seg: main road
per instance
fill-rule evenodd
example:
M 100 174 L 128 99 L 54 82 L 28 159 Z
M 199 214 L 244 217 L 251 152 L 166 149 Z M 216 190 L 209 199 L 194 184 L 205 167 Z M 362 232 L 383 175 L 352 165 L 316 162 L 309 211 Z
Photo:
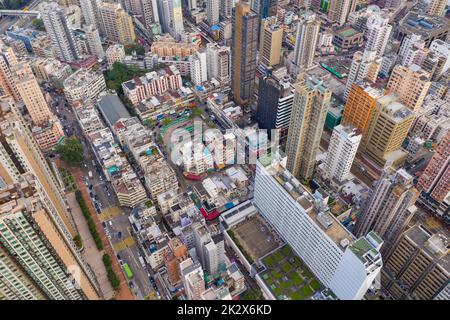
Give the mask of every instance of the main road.
M 114 260 L 118 259 L 123 263 L 128 263 L 134 274 L 133 278 L 128 280 L 129 285 L 137 299 L 143 299 L 149 295 L 157 296 L 150 282 L 147 269 L 142 267 L 139 261 L 139 249 L 132 234 L 130 232 L 130 223 L 128 219 L 130 209 L 120 207 L 110 182 L 107 181 L 94 155 L 89 142 L 84 135 L 75 115 L 73 110 L 68 104 L 63 94 L 57 94 L 52 92 L 53 103 L 50 104 L 52 110 L 59 118 L 63 126 L 66 136 L 75 136 L 82 142 L 84 155 L 83 168 L 86 186 L 92 186 L 91 192 L 94 197 L 90 199 L 95 206 L 95 202 L 100 208 L 99 219 L 103 221 L 102 225 L 116 254 Z M 88 172 L 92 172 L 92 178 L 88 177 Z

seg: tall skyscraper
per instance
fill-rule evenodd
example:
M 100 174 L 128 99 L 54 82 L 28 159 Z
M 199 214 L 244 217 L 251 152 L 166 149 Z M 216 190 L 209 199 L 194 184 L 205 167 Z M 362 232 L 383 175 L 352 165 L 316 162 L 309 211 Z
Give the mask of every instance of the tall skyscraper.
M 170 14 L 171 12 L 170 18 L 172 34 L 177 37 L 184 31 L 183 19 L 182 10 L 181 0 L 171 0 L 169 2 Z
M 224 0 L 220 2 L 220 16 L 226 19 L 226 18 L 230 18 L 232 15 L 232 9 L 234 5 L 234 0 Z
M 16 102 L 21 99 L 16 87 L 14 83 L 14 78 L 11 70 L 18 62 L 13 49 L 7 46 L 0 42 L 0 84 L 2 95 L 9 95 L 13 97 Z
M 215 25 L 219 23 L 220 7 L 220 1 L 218 0 L 207 0 L 206 2 L 206 6 L 207 20 L 209 25 L 211 26 Z
M 150 30 L 152 26 L 152 24 L 159 24 L 160 22 L 157 4 L 157 0 L 142 0 L 142 4 L 143 14 L 144 24 L 147 29 Z
M 381 176 L 376 182 L 367 201 L 363 206 L 363 210 L 357 220 L 354 230 L 355 236 L 360 236 L 374 230 L 385 242 L 382 251 L 383 254 L 387 253 L 391 247 L 396 241 L 412 218 L 417 209 L 414 204 L 419 195 L 413 184 L 413 177 L 403 169 L 395 171 L 391 168 L 387 167 Z
M 27 63 L 18 63 L 13 67 L 14 79 L 17 90 L 29 113 L 34 124 L 38 126 L 46 124 L 53 115 L 49 108 L 39 85 L 35 77 L 29 64 Z
M 58 183 L 55 177 L 24 120 L 20 114 L 18 109 L 11 97 L 0 97 L 0 104 L 0 176 L 6 185 L 15 183 L 20 179 L 20 175 L 27 172 L 33 173 L 56 209 L 57 212 L 63 221 L 71 236 L 76 236 L 75 228 L 67 208 L 67 205 L 62 193 L 62 188 Z
M 287 169 L 297 177 L 301 177 L 304 179 L 308 179 L 312 177 L 316 158 L 317 151 L 319 147 L 325 121 L 332 94 L 330 90 L 325 87 L 321 81 L 311 77 L 306 77 L 306 79 L 300 79 L 306 75 L 302 74 L 297 82 L 294 86 L 295 90 L 294 101 L 291 114 L 286 150 L 287 158 Z
M 275 16 L 277 12 L 277 8 L 278 0 L 251 0 L 251 9 L 258 14 L 258 15 L 260 19 L 264 19 L 271 16 Z
M 369 156 L 377 165 L 383 167 L 387 161 L 393 162 L 393 166 L 399 165 L 404 159 L 406 153 L 400 151 L 401 146 L 408 133 L 416 114 L 399 102 L 399 97 L 394 93 L 382 97 L 377 100 L 377 107 L 373 110 L 369 126 L 363 138 L 362 146 L 365 154 Z
M 55 207 L 40 183 L 32 174 L 28 173 L 21 176 L 16 183 L 0 189 L 0 266 L 2 273 L 0 280 L 0 299 L 16 300 L 41 300 L 45 299 L 56 300 L 82 300 L 86 299 L 95 300 L 99 299 L 98 288 L 95 281 L 94 275 L 82 258 L 78 250 Z
M 69 26 L 63 9 L 55 2 L 44 2 L 40 4 L 39 9 L 45 28 L 52 42 L 52 47 L 60 60 L 69 62 L 74 61 L 80 58 L 80 53 L 73 33 Z
M 81 9 L 84 20 L 84 24 L 87 25 L 92 25 L 97 26 L 98 21 L 97 6 L 97 1 L 95 0 L 79 0 L 79 4 Z
M 386 263 L 382 271 L 381 282 L 383 288 L 390 294 L 393 299 L 404 300 L 430 300 L 442 291 L 448 285 L 450 276 L 449 259 L 449 252 L 448 247 L 450 240 L 449 232 L 443 228 L 434 232 L 430 231 L 426 226 L 418 224 L 404 232 L 389 255 L 384 259 Z
M 418 182 L 417 187 L 419 191 L 422 191 L 429 195 L 434 200 L 440 203 L 444 201 L 450 191 L 450 133 L 449 131 L 439 144 L 435 153 L 422 174 Z
M 448 1 L 444 0 L 432 0 L 428 8 L 428 14 L 435 16 L 445 16 L 446 10 L 445 10 L 448 3 Z
M 287 75 L 280 79 L 273 75 L 259 80 L 259 91 L 256 117 L 259 128 L 267 130 L 270 137 L 272 140 L 271 130 L 278 129 L 279 133 L 280 144 L 284 143 L 287 137 L 293 104 L 294 102 L 294 90 L 290 79 Z
M 367 29 L 365 33 L 367 40 L 365 50 L 371 51 L 375 51 L 378 56 L 383 56 L 392 30 L 392 25 L 389 24 L 389 16 L 385 14 L 377 13 L 369 16 L 367 20 Z
M 317 198 L 305 187 L 273 157 L 264 157 L 257 160 L 254 193 L 254 203 L 262 215 L 308 267 L 321 283 L 330 288 L 339 299 L 348 299 L 355 300 L 362 299 L 380 272 L 383 264 L 380 249 L 384 243 L 375 232 L 370 232 L 364 237 L 357 239 L 329 212 L 325 201 Z
M 293 63 L 299 68 L 304 69 L 308 69 L 313 65 L 313 61 L 321 23 L 320 21 L 314 13 L 308 11 L 301 16 L 298 23 L 297 28 L 296 39 L 293 59 Z
M 123 44 L 127 44 L 135 42 L 136 37 L 133 24 L 132 19 L 126 11 L 122 8 L 120 4 L 111 3 L 103 2 L 99 7 L 99 11 L 105 33 L 108 40 L 112 42 Z
M 232 90 L 236 103 L 242 105 L 248 104 L 253 97 L 255 86 L 255 73 L 257 60 L 258 30 L 259 19 L 257 15 L 250 10 L 250 5 L 240 2 L 233 8 L 232 23 L 232 43 L 231 47 L 232 51 Z
M 344 25 L 346 23 L 349 13 L 353 12 L 356 8 L 357 0 L 337 0 L 333 1 L 330 1 L 330 7 L 328 13 L 328 20 L 334 23 L 336 23 L 340 26 Z
M 382 58 L 378 57 L 377 56 L 375 51 L 364 51 L 364 53 L 358 52 L 354 54 L 348 77 L 344 94 L 344 99 L 347 100 L 352 84 L 367 81 L 373 84 L 376 80 L 382 64 Z
M 84 28 L 85 33 L 88 46 L 90 53 L 96 55 L 99 59 L 103 59 L 105 57 L 105 53 L 103 49 L 100 37 L 98 30 L 95 26 L 96 25 L 85 25 Z
M 354 83 L 351 87 L 349 95 L 344 108 L 343 117 L 341 123 L 344 125 L 350 125 L 359 129 L 364 136 L 367 132 L 372 115 L 373 110 L 376 108 L 377 100 L 383 96 L 383 92 L 372 87 Z
M 323 166 L 323 178 L 334 181 L 338 184 L 343 183 L 348 177 L 362 137 L 361 132 L 356 128 L 349 126 L 338 125 L 333 130 L 329 145 L 327 152 L 327 156 Z
M 159 14 L 161 26 L 164 33 L 169 33 L 171 30 L 171 21 L 172 17 L 171 12 L 170 0 L 157 0 L 158 14 Z
M 280 25 L 276 21 L 276 17 L 268 17 L 261 21 L 260 35 L 259 58 L 260 63 L 264 65 L 267 68 L 271 67 L 280 63 L 281 55 L 281 51 L 283 36 L 283 30 Z

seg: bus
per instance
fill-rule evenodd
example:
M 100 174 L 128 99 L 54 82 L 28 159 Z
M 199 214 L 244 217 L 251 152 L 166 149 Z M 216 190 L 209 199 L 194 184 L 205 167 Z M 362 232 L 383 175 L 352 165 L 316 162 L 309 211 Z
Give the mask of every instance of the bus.
M 130 279 L 133 278 L 134 275 L 131 269 L 127 263 L 126 262 L 123 266 L 123 268 L 127 277 Z

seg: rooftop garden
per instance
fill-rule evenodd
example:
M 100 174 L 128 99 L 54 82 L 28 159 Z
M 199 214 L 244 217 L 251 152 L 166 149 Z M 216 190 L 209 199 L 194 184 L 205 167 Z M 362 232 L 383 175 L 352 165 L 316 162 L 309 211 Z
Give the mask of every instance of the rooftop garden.
M 320 290 L 322 287 L 321 283 L 316 279 L 312 273 L 295 254 L 289 246 L 284 246 L 284 247 L 274 252 L 262 260 L 263 264 L 266 266 L 267 270 L 262 273 L 261 276 L 276 298 L 281 300 L 285 299 L 298 300 L 305 300 L 310 298 L 315 292 Z

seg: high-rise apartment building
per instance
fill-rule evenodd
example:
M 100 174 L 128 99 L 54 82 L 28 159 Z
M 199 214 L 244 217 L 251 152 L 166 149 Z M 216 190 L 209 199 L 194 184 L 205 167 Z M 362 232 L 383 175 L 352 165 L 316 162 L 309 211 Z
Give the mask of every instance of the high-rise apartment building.
M 84 24 L 86 25 L 90 25 L 97 26 L 99 22 L 98 19 L 98 15 L 97 0 L 78 0 L 84 20 Z
M 40 14 L 47 32 L 51 40 L 53 50 L 56 52 L 58 58 L 63 61 L 71 62 L 80 59 L 80 52 L 75 39 L 73 32 L 70 28 L 63 9 L 55 2 L 42 2 L 39 7 Z
M 220 1 L 218 0 L 207 0 L 206 2 L 206 6 L 207 20 L 209 25 L 211 26 L 215 25 L 219 23 L 220 7 Z
M 428 55 L 430 50 L 425 47 L 425 42 L 420 35 L 412 34 L 405 37 L 399 50 L 398 57 L 400 64 L 404 66 L 409 66 L 413 64 L 422 65 Z
M 167 270 L 169 281 L 172 285 L 176 285 L 181 282 L 180 263 L 188 258 L 188 251 L 186 245 L 182 243 L 178 236 L 169 240 L 168 246 L 169 250 L 166 253 L 164 259 Z
M 450 278 L 449 255 L 449 248 L 450 238 L 447 230 L 438 230 L 435 232 L 430 231 L 426 226 L 418 224 L 404 232 L 398 242 L 396 243 L 389 256 L 385 258 L 385 265 L 382 271 L 381 282 L 383 288 L 390 294 L 393 299 L 402 300 L 430 300 L 442 291 L 448 284 Z
M 153 24 L 159 24 L 160 21 L 159 16 L 157 4 L 157 0 L 142 0 L 142 6 L 144 23 L 145 27 L 149 30 L 151 30 Z
M 344 99 L 347 100 L 351 87 L 353 83 L 357 83 L 365 81 L 372 83 L 376 82 L 377 77 L 382 65 L 382 58 L 378 57 L 377 56 L 375 51 L 365 51 L 362 53 L 358 51 L 354 54 L 347 80 L 344 95 Z
M 286 140 L 288 132 L 292 109 L 294 101 L 294 89 L 289 77 L 286 75 L 281 79 L 273 75 L 259 80 L 259 91 L 256 115 L 257 122 L 260 129 L 268 130 L 269 137 L 272 139 L 271 130 L 279 130 L 279 134 L 280 144 L 283 144 Z
M 406 137 L 415 117 L 415 113 L 404 105 L 399 102 L 399 97 L 394 93 L 382 97 L 377 100 L 377 107 L 373 110 L 368 129 L 363 138 L 362 146 L 365 154 L 369 156 L 377 165 L 383 167 L 387 161 L 391 161 L 395 167 L 404 160 L 405 153 L 400 151 L 401 145 Z
M 19 94 L 15 86 L 14 82 L 14 78 L 12 73 L 11 68 L 18 63 L 13 49 L 7 46 L 0 42 L 0 87 L 2 95 L 9 95 L 13 97 L 16 102 L 17 102 L 21 99 Z
M 108 40 L 114 43 L 127 44 L 135 42 L 136 37 L 133 24 L 132 19 L 126 11 L 122 8 L 120 4 L 104 2 L 99 6 L 99 12 L 103 26 L 105 34 Z
M 315 13 L 308 11 L 301 16 L 298 23 L 295 44 L 294 54 L 293 58 L 293 62 L 298 68 L 302 69 L 306 69 L 310 68 L 313 64 L 314 55 L 315 55 L 316 46 L 320 29 L 320 20 Z
M 232 92 L 236 103 L 241 105 L 248 104 L 253 97 L 255 86 L 255 74 L 257 59 L 258 32 L 259 22 L 258 15 L 251 11 L 250 7 L 247 3 L 240 2 L 233 8 L 232 23 L 232 43 L 231 47 L 232 53 Z
M 417 210 L 414 204 L 419 195 L 413 184 L 413 177 L 403 169 L 395 171 L 392 168 L 386 167 L 381 176 L 376 182 L 366 202 L 363 206 L 363 210 L 357 220 L 354 230 L 355 236 L 360 236 L 374 230 L 385 242 L 382 250 L 382 254 L 386 254 L 404 230 Z
M 224 0 L 220 2 L 220 16 L 225 19 L 230 18 L 232 15 L 232 9 L 235 4 L 233 0 Z
M 263 157 L 257 162 L 256 169 L 254 199 L 254 203 L 264 217 L 282 238 L 295 252 L 324 286 L 329 287 L 339 299 L 362 299 L 380 272 L 383 263 L 379 251 L 383 242 L 375 232 L 371 232 L 364 237 L 357 239 L 330 213 L 325 201 L 317 198 L 312 194 L 275 159 Z
M 373 110 L 376 108 L 377 100 L 383 96 L 383 92 L 374 88 L 367 86 L 363 83 L 359 84 L 353 83 L 350 89 L 348 97 L 344 108 L 343 117 L 341 123 L 344 125 L 350 125 L 360 130 L 364 136 L 368 129 Z
M 450 191 L 450 133 L 449 131 L 439 144 L 435 153 L 422 174 L 417 184 L 417 188 L 430 196 L 434 200 L 440 203 L 444 201 Z
M 312 177 L 316 158 L 317 151 L 319 147 L 327 112 L 331 99 L 332 92 L 324 86 L 322 82 L 312 77 L 303 78 L 302 74 L 294 85 L 295 90 L 294 97 L 294 101 L 290 119 L 288 136 L 286 148 L 287 160 L 287 169 L 297 177 L 301 177 L 307 179 Z
M 337 184 L 341 184 L 347 179 L 362 137 L 361 132 L 356 128 L 349 126 L 338 125 L 333 130 L 328 149 L 327 154 L 323 167 L 323 178 L 337 182 Z
M 283 36 L 283 30 L 276 20 L 276 17 L 269 17 L 261 20 L 260 35 L 259 60 L 266 68 L 271 67 L 280 63 L 281 55 L 281 51 Z
M 70 234 L 59 216 L 56 208 L 39 182 L 32 174 L 28 173 L 21 176 L 16 183 L 1 189 L 0 204 L 0 266 L 2 273 L 0 280 L 0 299 L 17 300 L 40 300 L 44 299 L 57 300 L 99 300 L 98 288 L 95 281 L 94 275 L 82 258 Z
M 278 0 L 252 0 L 250 1 L 251 5 L 251 9 L 258 14 L 258 15 L 260 19 L 264 19 L 271 16 L 275 16 L 277 12 L 277 8 Z
M 392 30 L 392 25 L 389 24 L 389 16 L 385 14 L 380 13 L 376 13 L 369 16 L 367 20 L 367 29 L 365 33 L 367 40 L 365 50 L 371 51 L 375 51 L 378 56 L 383 56 Z
M 85 33 L 88 47 L 90 53 L 97 56 L 97 58 L 102 59 L 105 57 L 105 53 L 103 49 L 100 37 L 98 30 L 95 26 L 96 25 L 85 25 L 84 28 Z
M 206 51 L 198 51 L 190 57 L 190 73 L 192 82 L 196 85 L 200 85 L 204 82 L 208 80 L 208 75 L 207 70 L 208 72 L 207 59 L 207 55 Z
M 328 13 L 328 20 L 333 23 L 335 23 L 341 26 L 345 24 L 348 18 L 349 13 L 353 12 L 356 8 L 357 0 L 336 0 L 330 2 L 330 7 Z
M 180 263 L 180 270 L 183 283 L 188 300 L 200 300 L 202 294 L 205 290 L 204 272 L 201 266 L 198 262 L 194 263 L 191 258 L 189 258 Z
M 61 191 L 63 187 L 59 185 L 28 127 L 19 113 L 18 109 L 11 97 L 0 97 L 0 104 L 1 108 L 0 117 L 0 152 L 0 176 L 6 184 L 11 184 L 17 182 L 23 173 L 30 172 L 39 180 L 39 183 L 53 204 L 68 230 L 73 237 L 76 234 L 73 222 L 69 215 L 66 202 Z
M 421 106 L 427 94 L 431 84 L 429 74 L 418 66 L 414 64 L 407 67 L 399 65 L 395 66 L 392 71 L 391 76 L 387 85 L 387 88 L 398 95 L 403 104 L 415 112 L 417 112 Z
M 214 78 L 220 81 L 229 81 L 230 77 L 230 71 L 231 67 L 230 65 L 231 61 L 230 52 L 230 48 L 217 45 L 217 44 L 208 43 L 206 46 L 207 62 L 208 76 L 208 80 Z
M 428 14 L 432 15 L 433 16 L 445 16 L 446 10 L 445 10 L 448 3 L 448 1 L 444 0 L 432 0 L 428 8 Z
M 27 63 L 19 63 L 13 66 L 14 82 L 17 90 L 29 113 L 34 124 L 38 126 L 46 124 L 53 115 L 49 108 L 39 85 L 35 77 L 29 64 Z

